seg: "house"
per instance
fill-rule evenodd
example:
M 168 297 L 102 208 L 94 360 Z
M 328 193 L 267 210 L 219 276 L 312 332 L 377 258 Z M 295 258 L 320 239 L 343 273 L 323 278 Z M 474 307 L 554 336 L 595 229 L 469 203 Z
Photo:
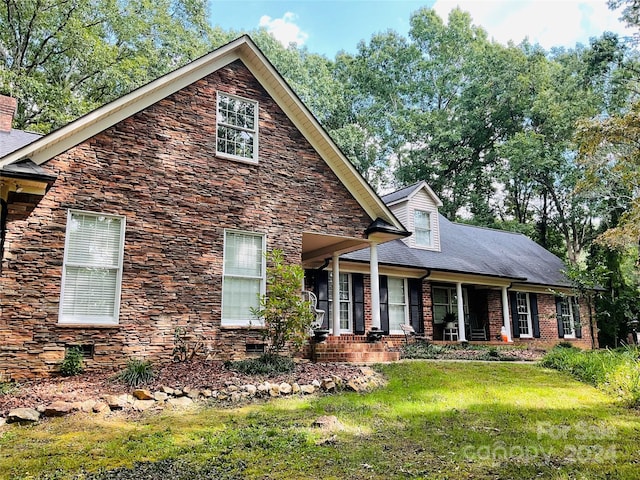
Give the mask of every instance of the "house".
M 565 341 L 587 349 L 596 343 L 596 333 L 591 329 L 587 306 L 574 296 L 572 284 L 563 272 L 566 267 L 560 259 L 522 234 L 450 222 L 437 211 L 442 202 L 424 181 L 382 197 L 392 212 L 413 235 L 379 245 L 374 255 L 378 266 L 380 291 L 381 329 L 396 342 L 404 339 L 402 324 L 409 324 L 418 332 L 436 341 L 469 341 L 492 342 L 505 340 L 545 348 Z M 371 308 L 362 292 L 366 290 L 371 278 L 368 270 L 373 254 L 368 248 L 342 255 L 339 259 L 340 328 L 333 331 L 334 336 L 346 336 L 340 341 L 346 344 L 351 336 L 364 335 L 372 326 L 365 316 Z M 317 273 L 312 287 L 320 300 L 320 307 L 333 313 L 333 276 L 325 270 Z M 322 347 L 319 358 L 324 358 Z
M 48 134 L 13 146 L 0 158 L 0 198 L 2 202 L 0 294 L 0 372 L 16 379 L 54 373 L 70 346 L 81 347 L 88 369 L 121 367 L 130 357 L 169 362 L 173 355 L 176 332 L 185 332 L 193 342 L 215 359 L 238 358 L 262 350 L 261 329 L 249 312 L 265 289 L 265 251 L 283 249 L 287 260 L 305 266 L 307 288 L 315 290 L 328 322 L 340 317 L 327 344 L 310 351 L 317 359 L 378 361 L 399 358 L 389 347 L 400 341 L 399 324 L 403 321 L 438 338 L 444 312 L 459 312 L 457 342 L 478 331 L 483 320 L 487 339 L 505 322 L 509 295 L 515 294 L 516 308 L 527 299 L 533 339 L 537 327 L 551 343 L 557 341 L 543 319 L 554 305 L 549 286 L 569 291 L 564 276 L 531 278 L 522 269 L 487 265 L 499 255 L 484 258 L 485 271 L 461 257 L 452 269 L 445 266 L 464 248 L 464 243 L 451 243 L 450 233 L 473 228 L 451 224 L 437 214 L 438 199 L 424 183 L 381 199 L 360 175 L 249 37 L 244 36 Z M 380 344 L 364 343 L 366 331 L 376 326 L 390 335 Z M 516 239 L 535 253 L 530 241 L 512 234 L 494 233 Z M 569 313 L 578 311 L 568 302 Z M 539 255 L 551 255 L 538 247 Z

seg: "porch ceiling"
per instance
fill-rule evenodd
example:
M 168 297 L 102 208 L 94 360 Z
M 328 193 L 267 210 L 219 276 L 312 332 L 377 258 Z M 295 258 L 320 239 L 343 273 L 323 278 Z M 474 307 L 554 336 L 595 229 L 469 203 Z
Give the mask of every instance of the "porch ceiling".
M 357 238 L 309 233 L 303 233 L 302 242 L 302 261 L 305 266 L 311 268 L 322 265 L 326 260 L 331 258 L 334 253 L 342 254 L 364 248 L 369 247 L 369 240 L 362 238 Z

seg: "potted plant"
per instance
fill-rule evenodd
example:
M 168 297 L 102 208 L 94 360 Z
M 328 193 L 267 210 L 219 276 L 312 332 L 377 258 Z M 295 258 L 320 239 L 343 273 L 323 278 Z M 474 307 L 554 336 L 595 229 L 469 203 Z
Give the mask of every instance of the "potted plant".
M 384 331 L 377 327 L 372 327 L 370 331 L 368 332 L 367 333 L 367 341 L 372 343 L 380 341 L 380 340 L 384 334 Z

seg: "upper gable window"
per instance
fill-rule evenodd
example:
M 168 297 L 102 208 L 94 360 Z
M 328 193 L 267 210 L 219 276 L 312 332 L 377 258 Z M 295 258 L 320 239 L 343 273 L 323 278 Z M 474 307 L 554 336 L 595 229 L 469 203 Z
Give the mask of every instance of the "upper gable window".
M 217 97 L 217 124 L 216 153 L 232 158 L 256 163 L 258 159 L 257 153 L 258 141 L 258 103 L 250 100 L 218 92 Z
M 414 210 L 414 225 L 416 246 L 423 247 L 432 247 L 431 215 L 429 212 L 421 210 Z

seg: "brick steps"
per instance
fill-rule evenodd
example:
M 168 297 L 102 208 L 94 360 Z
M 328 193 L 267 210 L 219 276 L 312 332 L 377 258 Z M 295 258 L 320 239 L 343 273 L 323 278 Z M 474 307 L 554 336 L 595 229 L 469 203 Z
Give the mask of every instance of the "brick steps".
M 343 341 L 336 342 L 329 339 L 327 343 L 313 344 L 311 351 L 311 355 L 314 362 L 339 362 L 370 363 L 391 362 L 400 360 L 400 353 L 397 351 L 391 351 L 385 342 L 374 343 L 354 342 L 350 343 Z

